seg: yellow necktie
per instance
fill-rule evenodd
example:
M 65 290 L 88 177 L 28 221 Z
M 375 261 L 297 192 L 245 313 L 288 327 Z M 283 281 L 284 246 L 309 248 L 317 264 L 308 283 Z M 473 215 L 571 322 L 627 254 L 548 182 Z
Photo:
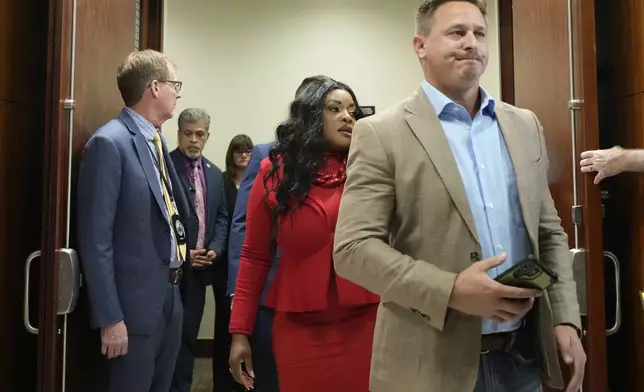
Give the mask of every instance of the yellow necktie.
M 177 226 L 182 224 L 174 222 L 172 218 L 174 216 L 179 216 L 175 203 L 171 199 L 168 187 L 169 187 L 168 181 L 169 181 L 168 173 L 166 169 L 160 136 L 158 132 L 155 132 L 153 140 L 156 148 L 161 179 L 161 187 L 163 196 L 166 206 L 171 224 L 173 225 L 174 235 L 174 241 L 177 248 L 177 256 L 182 263 L 185 259 L 186 249 L 185 241 L 180 245 L 177 237 L 185 237 L 185 233 L 177 233 Z M 179 230 L 184 231 L 182 225 Z

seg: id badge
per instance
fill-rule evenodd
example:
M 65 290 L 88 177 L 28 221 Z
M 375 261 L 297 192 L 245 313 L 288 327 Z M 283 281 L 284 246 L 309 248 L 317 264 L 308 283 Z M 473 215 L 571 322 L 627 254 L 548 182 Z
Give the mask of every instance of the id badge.
M 186 243 L 186 234 L 185 229 L 182 223 L 178 214 L 173 214 L 171 219 L 175 234 L 176 240 L 178 245 L 185 245 Z

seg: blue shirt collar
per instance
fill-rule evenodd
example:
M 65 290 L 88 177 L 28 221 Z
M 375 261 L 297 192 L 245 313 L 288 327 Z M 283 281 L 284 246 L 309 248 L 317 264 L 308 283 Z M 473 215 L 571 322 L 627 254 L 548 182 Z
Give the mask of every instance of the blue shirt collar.
M 432 105 L 438 117 L 442 114 L 446 107 L 455 105 L 461 107 L 463 106 L 457 104 L 440 91 L 435 87 L 425 80 L 422 83 L 422 88 L 426 96 Z M 481 107 L 479 112 L 494 117 L 495 113 L 495 101 L 487 91 L 483 87 L 479 87 L 482 100 Z
M 134 110 L 128 107 L 125 107 L 125 110 L 130 116 L 138 127 L 144 137 L 147 141 L 152 142 L 154 137 L 155 132 L 158 130 L 146 119 Z

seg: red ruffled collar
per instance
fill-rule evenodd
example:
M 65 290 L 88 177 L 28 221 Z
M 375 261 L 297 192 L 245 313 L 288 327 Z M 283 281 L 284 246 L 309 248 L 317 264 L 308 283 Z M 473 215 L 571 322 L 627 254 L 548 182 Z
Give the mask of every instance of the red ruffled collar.
M 314 184 L 318 186 L 331 188 L 332 187 L 336 187 L 342 185 L 346 182 L 346 170 L 347 158 L 345 154 L 335 154 L 329 153 L 324 155 L 322 167 L 317 170 L 315 174 Z

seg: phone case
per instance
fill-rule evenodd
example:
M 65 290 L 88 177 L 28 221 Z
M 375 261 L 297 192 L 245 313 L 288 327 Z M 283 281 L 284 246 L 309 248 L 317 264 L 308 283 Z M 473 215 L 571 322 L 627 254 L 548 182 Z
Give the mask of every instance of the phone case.
M 549 269 L 533 256 L 529 256 L 500 275 L 495 280 L 501 283 L 509 286 L 544 290 L 559 280 L 557 274 Z

